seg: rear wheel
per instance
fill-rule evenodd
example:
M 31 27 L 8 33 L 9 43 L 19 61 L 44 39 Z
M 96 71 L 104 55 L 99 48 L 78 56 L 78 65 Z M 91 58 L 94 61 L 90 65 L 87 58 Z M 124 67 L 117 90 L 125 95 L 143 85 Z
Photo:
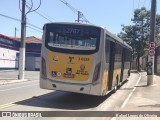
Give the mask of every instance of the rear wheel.
M 117 90 L 118 86 L 117 83 L 114 87 L 113 92 L 114 94 Z
M 130 76 L 130 70 L 128 70 L 128 76 Z
M 119 85 L 118 79 L 119 80 L 118 74 L 116 78 L 116 83 L 113 90 L 114 94 L 117 90 Z

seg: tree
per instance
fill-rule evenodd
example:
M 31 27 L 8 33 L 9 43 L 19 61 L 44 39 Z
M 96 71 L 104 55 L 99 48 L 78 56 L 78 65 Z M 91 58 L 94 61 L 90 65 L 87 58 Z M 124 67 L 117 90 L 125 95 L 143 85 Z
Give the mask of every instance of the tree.
M 145 7 L 140 8 L 142 9 L 137 9 L 134 11 L 134 15 L 132 19 L 131 20 L 133 23 L 133 25 L 129 25 L 129 26 L 122 25 L 122 31 L 117 35 L 125 41 L 130 45 L 132 46 L 134 53 L 133 53 L 135 57 L 137 60 L 137 65 L 140 66 L 139 60 L 148 50 L 148 43 L 150 31 L 150 12 L 148 9 L 147 11 Z M 158 34 L 160 30 L 160 15 L 156 15 L 156 33 Z M 138 69 L 139 70 L 140 70 L 139 66 Z
M 157 25 L 156 30 L 156 34 L 157 42 L 156 40 L 157 45 L 157 48 L 160 47 L 160 15 L 157 15 L 156 18 L 156 27 Z

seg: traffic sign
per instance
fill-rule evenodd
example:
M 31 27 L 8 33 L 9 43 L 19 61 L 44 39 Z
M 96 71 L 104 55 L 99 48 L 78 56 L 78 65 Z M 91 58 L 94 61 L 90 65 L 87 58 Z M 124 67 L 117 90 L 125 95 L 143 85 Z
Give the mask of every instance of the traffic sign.
M 155 49 L 156 47 L 156 43 L 154 42 L 150 42 L 149 45 L 150 50 L 151 49 Z
M 148 53 L 150 56 L 154 56 L 155 54 L 155 50 L 154 49 L 150 49 L 148 52 Z

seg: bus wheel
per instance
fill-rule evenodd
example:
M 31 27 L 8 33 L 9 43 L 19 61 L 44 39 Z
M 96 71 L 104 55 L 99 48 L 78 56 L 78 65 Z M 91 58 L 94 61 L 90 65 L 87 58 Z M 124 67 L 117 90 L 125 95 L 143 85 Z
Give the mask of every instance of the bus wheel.
M 118 77 L 119 79 L 118 74 L 116 78 L 116 83 L 113 90 L 114 94 L 117 90 L 119 85 L 118 82 Z
M 130 70 L 128 70 L 128 76 L 130 76 Z
M 114 94 L 117 90 L 118 85 L 116 84 L 114 87 L 113 92 Z

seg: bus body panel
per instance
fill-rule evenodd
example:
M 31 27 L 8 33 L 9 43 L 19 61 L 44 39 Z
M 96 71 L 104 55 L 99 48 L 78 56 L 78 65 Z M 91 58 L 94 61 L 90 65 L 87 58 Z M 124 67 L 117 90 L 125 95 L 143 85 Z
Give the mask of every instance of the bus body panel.
M 123 43 L 121 40 L 110 33 L 103 28 L 97 28 L 101 30 L 99 40 L 99 49 L 94 50 L 94 52 L 82 53 L 80 53 L 81 49 L 76 55 L 76 53 L 71 53 L 66 51 L 66 46 L 64 46 L 65 50 L 64 52 L 63 47 L 63 46 L 58 45 L 58 49 L 56 48 L 55 51 L 50 47 L 54 47 L 56 46 L 57 48 L 57 44 L 52 46 L 51 43 L 48 43 L 49 47 L 49 50 L 46 46 L 46 39 L 48 39 L 51 37 L 55 39 L 58 37 L 53 37 L 55 33 L 55 29 L 53 34 L 51 34 L 52 36 L 46 38 L 47 34 L 48 34 L 46 26 L 44 26 L 44 30 L 42 42 L 41 54 L 41 58 L 40 81 L 40 88 L 47 89 L 65 91 L 94 95 L 101 96 L 105 95 L 112 90 L 117 83 L 117 78 L 119 83 L 120 81 L 121 83 L 120 78 L 123 77 L 124 78 L 122 79 L 127 78 L 126 72 L 127 73 L 130 66 L 129 65 L 130 62 L 126 61 L 124 63 L 124 67 L 122 70 L 121 67 L 122 61 L 115 61 L 116 55 L 114 55 L 114 61 L 110 62 L 109 61 L 110 57 L 109 52 L 106 53 L 110 48 L 110 43 L 124 47 Z M 81 24 L 63 23 L 59 26 L 67 25 L 69 28 L 73 25 L 75 29 L 80 28 L 81 28 L 89 35 L 86 31 L 91 29 L 86 28 L 91 26 L 94 30 L 97 26 L 87 25 Z M 106 41 L 106 35 L 110 36 L 113 39 L 108 41 L 110 42 L 108 43 Z M 113 71 L 112 75 L 109 74 L 111 74 L 110 70 L 110 66 L 112 66 Z M 55 26 L 53 25 L 57 23 L 52 24 L 51 22 L 51 24 L 47 24 L 47 26 Z M 72 38 L 77 40 L 76 36 Z M 56 25 L 56 29 L 60 30 Z M 111 80 L 109 76 L 113 76 Z M 109 46 L 106 47 L 106 43 L 109 45 Z M 65 31 L 62 31 L 62 38 L 63 36 L 63 32 Z M 93 50 L 93 47 L 89 48 Z M 127 49 L 131 51 L 131 48 Z M 121 74 L 123 70 L 123 75 L 121 75 Z M 77 42 L 73 42 L 73 44 L 75 43 Z M 72 52 L 72 50 L 68 50 L 70 51 Z M 71 37 L 71 35 L 68 36 Z M 95 38 L 90 38 L 93 39 Z M 119 42 L 114 42 L 117 41 Z M 115 52 L 110 52 L 113 53 Z
M 47 88 L 50 89 L 55 90 L 66 91 L 80 93 L 86 94 L 90 94 L 90 89 L 91 85 L 89 84 L 73 84 L 69 83 L 69 84 L 61 82 L 59 82 L 48 79 L 47 82 Z
M 107 93 L 102 93 L 106 90 L 107 89 L 103 88 L 104 85 L 102 84 L 106 82 L 102 80 L 105 78 L 103 78 L 104 70 L 104 50 L 103 52 L 104 46 L 104 40 L 103 42 L 104 36 L 104 31 L 102 28 L 101 32 L 100 42 L 101 40 L 100 44 L 99 48 L 100 48 L 98 52 L 96 54 L 95 52 L 94 66 L 95 66 L 94 69 L 96 69 L 96 67 L 99 63 L 100 65 L 100 69 L 98 73 L 98 79 L 93 83 L 92 83 L 91 87 L 90 94 L 94 95 L 101 96 Z M 93 75 L 95 74 L 93 71 Z M 104 90 L 102 89 L 106 89 Z
M 66 54 L 53 52 L 49 50 L 48 53 L 48 67 L 50 75 L 49 77 L 52 79 L 60 80 L 65 81 L 87 81 L 89 78 L 92 67 L 93 61 L 93 55 L 80 55 Z
M 93 83 L 94 70 L 95 70 L 97 64 L 101 64 L 102 60 L 103 62 L 102 55 L 103 49 L 101 49 L 98 52 L 93 55 L 83 55 L 67 54 L 52 52 L 48 50 L 47 49 L 46 53 L 48 52 L 47 58 L 48 58 L 47 66 L 47 79 L 48 77 L 46 84 L 47 84 L 46 87 L 47 89 L 58 90 L 74 92 L 86 94 L 96 95 L 98 96 L 102 95 L 102 82 L 104 81 L 100 80 L 104 78 L 102 77 L 103 71 L 103 63 L 100 68 L 99 75 L 98 79 Z M 60 73 L 63 75 L 66 71 L 62 68 L 66 68 L 70 66 L 70 68 L 74 67 L 74 70 L 72 70 L 72 73 L 76 73 L 74 74 L 76 76 L 77 74 L 76 75 L 77 70 L 79 70 L 81 64 L 85 64 L 86 65 L 85 69 L 89 68 L 90 69 L 86 72 L 89 73 L 86 78 L 86 80 L 84 76 L 86 75 L 81 75 L 81 74 L 76 77 L 72 79 L 73 78 L 70 78 L 66 79 L 65 77 L 61 76 L 53 77 L 52 74 L 53 69 L 55 66 L 56 70 L 54 71 L 65 71 Z M 75 64 L 68 63 L 69 61 L 69 56 L 74 57 L 74 61 L 71 62 Z M 87 58 L 87 61 L 82 61 L 83 59 L 79 61 L 79 58 Z M 53 58 L 54 56 L 59 58 L 55 61 L 53 59 L 55 58 Z M 102 42 L 100 46 L 101 47 L 102 48 L 101 45 L 103 45 L 103 43 Z M 102 39 L 103 41 L 103 37 L 99 39 Z M 103 31 L 100 33 L 103 34 Z M 49 66 L 53 65 L 52 66 L 52 67 Z M 61 62 L 59 61 L 62 60 Z M 62 66 L 60 65 L 63 65 L 63 67 Z M 47 59 L 45 60 L 47 61 Z M 56 65 L 57 63 L 57 67 Z M 89 71 L 91 72 L 88 72 Z
M 103 74 L 103 78 L 102 82 L 103 80 L 102 87 L 102 94 L 105 95 L 107 93 L 108 89 L 108 75 L 109 71 L 105 70 L 104 70 Z

